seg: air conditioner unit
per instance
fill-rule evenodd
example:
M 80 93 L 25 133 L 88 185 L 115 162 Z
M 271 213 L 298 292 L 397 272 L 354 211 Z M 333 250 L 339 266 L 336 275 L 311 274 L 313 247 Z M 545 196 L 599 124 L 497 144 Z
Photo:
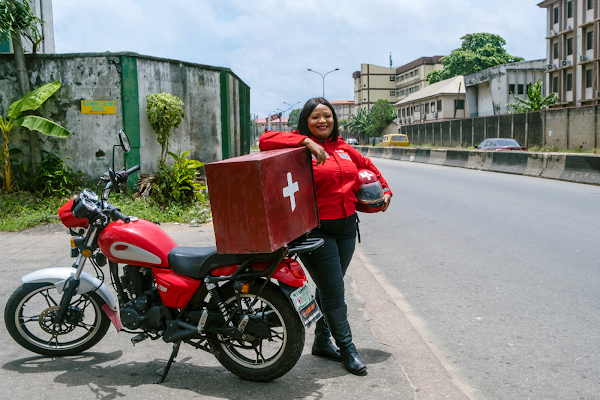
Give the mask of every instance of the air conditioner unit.
M 580 57 L 580 61 L 583 62 L 588 61 L 588 57 L 584 55 L 583 55 L 581 56 Z
M 596 91 L 596 97 L 599 98 L 600 98 L 600 91 Z
M 553 30 L 550 30 L 549 35 L 549 36 L 553 36 L 557 33 Z
M 556 69 L 556 65 L 552 64 L 548 64 L 547 66 L 547 70 L 549 70 Z
M 568 25 L 566 28 L 566 30 L 572 30 L 572 26 Z
M 421 115 L 421 120 L 426 120 L 426 115 L 424 114 Z
M 562 60 L 560 64 L 561 64 L 562 67 L 570 66 L 571 65 L 571 61 L 569 60 Z
M 433 118 L 438 118 L 438 113 L 436 112 L 433 113 Z
M 406 123 L 410 123 L 411 119 L 410 121 L 410 117 L 407 117 L 406 119 Z

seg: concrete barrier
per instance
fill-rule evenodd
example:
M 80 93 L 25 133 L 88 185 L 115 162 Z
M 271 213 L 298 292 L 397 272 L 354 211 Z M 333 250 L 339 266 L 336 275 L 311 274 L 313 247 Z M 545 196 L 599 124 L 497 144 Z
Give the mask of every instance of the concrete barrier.
M 527 159 L 527 166 L 524 171 L 522 175 L 539 177 L 544 170 L 546 162 L 546 153 L 529 153 L 529 157 Z
M 586 183 L 600 185 L 600 157 L 596 156 L 573 154 L 566 155 L 566 159 L 564 171 L 561 175 L 560 179 L 563 180 L 581 183 Z
M 566 159 L 566 154 L 562 153 L 552 153 L 544 155 L 544 169 L 540 176 L 544 178 L 553 179 L 560 179 L 565 169 Z
M 443 165 L 446 159 L 446 156 L 447 150 L 432 149 L 430 152 L 430 157 L 428 161 L 429 164 L 442 165 Z
M 431 149 L 418 148 L 415 150 L 414 161 L 417 162 L 426 163 L 429 161 Z
M 561 180 L 573 182 L 600 185 L 600 156 L 583 154 L 547 153 L 519 152 L 500 152 L 476 150 L 450 150 L 407 147 L 388 147 L 354 146 L 360 153 L 370 157 L 385 158 L 403 161 L 411 161 L 439 165 L 459 167 L 496 172 L 515 174 Z
M 486 170 L 494 172 L 499 172 L 522 175 L 526 170 L 528 163 L 529 154 L 524 152 L 508 151 L 496 151 L 492 153 L 492 161 L 490 165 Z
M 467 164 L 469 156 L 471 152 L 467 150 L 447 150 L 445 160 L 443 164 L 446 166 L 461 167 L 465 168 Z

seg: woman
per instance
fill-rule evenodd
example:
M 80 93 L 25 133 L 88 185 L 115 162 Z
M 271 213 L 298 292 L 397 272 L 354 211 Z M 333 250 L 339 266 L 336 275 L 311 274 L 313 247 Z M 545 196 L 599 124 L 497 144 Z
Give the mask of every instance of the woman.
M 314 98 L 307 101 L 299 117 L 298 130 L 291 133 L 267 131 L 260 138 L 260 149 L 264 151 L 283 148 L 306 146 L 312 154 L 315 185 L 320 222 L 320 226 L 311 232 L 310 236 L 325 239 L 325 245 L 307 254 L 302 254 L 300 258 L 317 286 L 316 299 L 325 317 L 319 320 L 316 325 L 312 354 L 342 362 L 346 369 L 353 374 L 362 375 L 366 374 L 366 366 L 359 356 L 353 343 L 347 316 L 347 309 L 344 298 L 344 284 L 343 279 L 355 249 L 357 227 L 356 204 L 357 200 L 355 194 L 358 190 L 358 169 L 369 169 L 376 174 L 384 188 L 384 212 L 389 205 L 392 194 L 386 182 L 372 162 L 346 143 L 339 137 L 337 116 L 329 102 L 323 98 Z M 334 338 L 339 350 L 330 341 L 330 333 Z

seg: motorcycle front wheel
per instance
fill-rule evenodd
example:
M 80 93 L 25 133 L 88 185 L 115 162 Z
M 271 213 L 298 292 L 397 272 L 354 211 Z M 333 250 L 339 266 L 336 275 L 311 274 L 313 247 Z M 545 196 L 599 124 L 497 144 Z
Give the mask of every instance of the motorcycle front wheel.
M 105 335 L 110 325 L 110 321 L 107 315 L 102 311 L 102 306 L 106 303 L 95 293 L 76 294 L 72 299 L 64 321 L 58 328 L 54 327 L 54 322 L 62 295 L 56 289 L 53 283 L 28 283 L 20 286 L 12 295 L 6 304 L 4 317 L 7 330 L 14 340 L 23 347 L 35 353 L 47 356 L 68 356 L 75 355 L 90 348 L 99 342 Z
M 247 380 L 265 382 L 281 377 L 294 367 L 301 355 L 304 345 L 305 334 L 304 327 L 296 311 L 292 306 L 290 302 L 276 285 L 269 283 L 260 294 L 256 296 L 261 285 L 257 284 L 252 286 L 248 294 L 241 294 L 243 313 L 261 318 L 271 331 L 271 337 L 267 339 L 249 341 L 235 340 L 223 335 L 216 335 L 217 340 L 213 341 L 211 347 L 218 361 L 228 370 L 239 377 Z M 236 308 L 236 296 L 230 286 L 223 294 L 224 302 L 231 313 Z

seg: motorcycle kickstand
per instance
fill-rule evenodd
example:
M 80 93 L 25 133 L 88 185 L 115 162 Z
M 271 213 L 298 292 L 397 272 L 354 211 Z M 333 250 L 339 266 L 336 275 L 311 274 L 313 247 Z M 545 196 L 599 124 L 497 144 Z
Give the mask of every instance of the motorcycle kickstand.
M 156 374 L 161 376 L 161 378 L 155 384 L 159 384 L 163 383 L 167 375 L 174 360 L 177 356 L 181 342 L 182 341 L 177 341 L 173 346 L 173 350 L 166 366 L 156 371 Z

